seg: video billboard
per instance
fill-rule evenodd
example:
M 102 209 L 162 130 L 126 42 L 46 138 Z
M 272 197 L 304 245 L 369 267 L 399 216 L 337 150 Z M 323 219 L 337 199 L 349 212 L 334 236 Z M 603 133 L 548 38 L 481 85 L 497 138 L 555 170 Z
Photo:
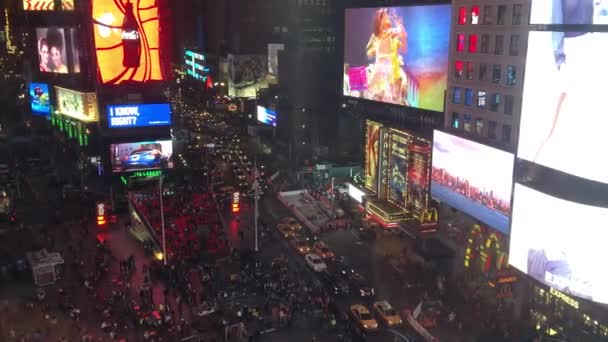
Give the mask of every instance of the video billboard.
M 107 106 L 108 124 L 110 128 L 144 127 L 155 126 L 166 126 L 171 124 L 171 109 L 169 104 L 138 104 L 136 105 L 111 105 Z
M 205 55 L 190 50 L 186 50 L 185 55 L 186 73 L 190 76 L 197 80 L 206 81 L 210 70 L 206 65 L 206 59 Z
M 605 104 L 607 92 L 604 82 L 608 77 L 608 68 L 602 67 L 608 59 L 608 33 L 542 32 L 533 31 L 529 33 L 518 148 L 517 156 L 522 159 L 580 177 L 608 184 L 608 155 L 604 150 L 605 142 L 605 129 L 608 125 L 608 117 Z
M 530 12 L 530 24 L 574 25 L 604 25 L 608 24 L 608 3 L 605 1 L 575 1 L 553 0 L 532 0 Z
M 602 303 L 608 303 L 608 272 L 603 271 L 602 262 L 608 255 L 605 243 L 608 239 L 608 208 L 596 207 L 573 202 L 551 196 L 529 188 L 519 184 L 515 184 L 514 192 L 509 259 L 510 264 L 541 282 L 562 292 Z
M 431 195 L 442 202 L 475 218 L 493 228 L 505 234 L 509 234 L 509 222 L 512 184 L 514 164 L 514 155 L 488 146 L 435 130 L 434 135 L 432 158 L 432 170 Z
M 420 6 L 369 8 L 356 8 L 346 9 L 345 18 L 345 34 L 343 95 L 441 112 L 444 108 L 444 95 L 447 85 L 451 11 L 451 5 L 426 5 Z
M 30 83 L 29 88 L 30 104 L 32 112 L 45 115 L 51 113 L 50 97 L 48 84 L 44 83 Z
M 172 153 L 173 155 L 173 147 L 172 140 L 163 140 L 159 141 L 150 141 L 130 143 L 111 144 L 111 156 L 112 172 L 114 173 L 173 168 Z
M 414 137 L 408 148 L 408 181 L 406 205 L 419 214 L 429 207 L 430 177 L 431 157 L 432 143 L 425 139 Z
M 271 75 L 278 76 L 279 72 L 279 62 L 278 55 L 279 51 L 283 51 L 285 48 L 284 44 L 268 44 L 268 73 Z
M 408 165 L 409 146 L 411 139 L 411 135 L 395 130 L 391 130 L 390 141 L 390 155 L 389 159 L 390 171 L 390 175 L 388 197 L 389 201 L 401 206 L 404 207 L 406 203 L 407 187 Z
M 23 0 L 23 9 L 26 11 L 53 11 L 56 9 L 55 6 L 56 0 Z M 60 10 L 69 11 L 74 10 L 74 0 L 60 0 Z
M 367 120 L 366 123 L 366 142 L 365 165 L 365 187 L 375 192 L 378 190 L 379 155 L 381 146 L 380 145 L 380 133 L 382 125 L 373 121 Z
M 271 109 L 260 106 L 257 106 L 257 119 L 258 121 L 272 126 L 275 127 L 277 126 L 277 116 L 276 111 Z
M 85 93 L 55 86 L 56 104 L 56 109 L 57 113 L 65 115 L 84 122 L 95 122 L 99 120 L 97 97 L 96 93 Z
M 227 58 L 228 76 L 228 86 L 229 96 L 233 97 L 256 98 L 258 89 L 268 88 L 268 68 L 267 64 L 268 60 L 267 56 L 259 55 L 237 55 L 229 54 Z
M 45 28 L 36 28 L 36 33 L 39 68 L 40 72 L 65 74 L 70 73 L 80 73 L 80 54 L 78 46 L 78 40 L 75 28 L 51 27 Z
M 117 85 L 124 83 L 135 83 L 155 81 L 161 81 L 165 79 L 163 60 L 161 59 L 160 10 L 156 0 L 140 0 L 136 1 L 122 0 L 92 0 L 92 17 L 94 29 L 94 39 L 97 59 L 98 73 L 102 84 Z

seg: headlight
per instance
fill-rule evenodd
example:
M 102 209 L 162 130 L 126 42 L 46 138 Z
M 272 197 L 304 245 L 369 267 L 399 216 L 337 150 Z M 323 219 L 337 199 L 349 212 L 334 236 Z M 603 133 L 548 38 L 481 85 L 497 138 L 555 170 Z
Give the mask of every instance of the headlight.
M 363 324 L 363 327 L 367 329 L 370 327 L 366 324 Z

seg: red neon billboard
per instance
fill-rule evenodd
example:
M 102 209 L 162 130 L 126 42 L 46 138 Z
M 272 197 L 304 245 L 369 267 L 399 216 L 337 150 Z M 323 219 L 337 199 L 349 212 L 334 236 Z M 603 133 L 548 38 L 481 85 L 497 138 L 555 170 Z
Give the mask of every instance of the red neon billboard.
M 99 78 L 103 84 L 139 83 L 165 80 L 168 74 L 168 64 L 163 56 L 165 34 L 161 35 L 161 20 L 165 8 L 158 5 L 162 1 L 156 0 L 92 0 L 92 15 L 95 45 Z

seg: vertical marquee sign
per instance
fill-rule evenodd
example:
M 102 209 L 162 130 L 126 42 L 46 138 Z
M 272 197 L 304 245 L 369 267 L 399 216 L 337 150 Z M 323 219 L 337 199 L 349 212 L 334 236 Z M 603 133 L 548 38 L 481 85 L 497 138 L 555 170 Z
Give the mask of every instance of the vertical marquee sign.
M 378 198 L 386 200 L 388 196 L 389 179 L 390 173 L 389 163 L 390 141 L 390 130 L 386 128 L 380 128 L 380 140 L 379 144 L 380 148 L 379 159 L 379 165 L 380 169 L 379 171 L 378 190 Z

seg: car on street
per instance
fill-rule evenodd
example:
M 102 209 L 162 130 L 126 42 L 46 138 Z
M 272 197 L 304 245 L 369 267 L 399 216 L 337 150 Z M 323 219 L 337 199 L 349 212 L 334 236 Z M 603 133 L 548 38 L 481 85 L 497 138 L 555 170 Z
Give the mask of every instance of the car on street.
M 312 268 L 313 271 L 318 272 L 326 271 L 327 270 L 327 266 L 323 260 L 319 255 L 312 253 L 308 253 L 310 254 L 306 254 L 304 258 L 307 265 Z
M 378 324 L 366 306 L 359 304 L 354 305 L 350 306 L 350 315 L 357 325 L 363 330 L 367 332 L 374 331 L 378 329 Z
M 302 228 L 300 224 L 295 218 L 291 217 L 285 217 L 279 222 L 282 224 L 283 224 L 287 225 L 291 227 L 291 229 L 298 231 Z
M 348 264 L 344 258 L 344 257 L 340 256 L 335 261 L 333 269 L 335 274 L 347 280 L 352 274 L 356 273 L 354 269 Z
M 368 282 L 362 274 L 355 272 L 348 277 L 349 286 L 352 293 L 364 298 L 373 298 L 375 295 L 375 289 Z
M 386 301 L 378 301 L 373 304 L 374 311 L 376 315 L 382 323 L 389 327 L 401 325 L 403 323 L 402 319 L 395 309 Z
M 335 255 L 323 241 L 318 241 L 313 244 L 312 249 L 313 252 L 318 255 L 325 260 L 333 260 L 335 259 Z
M 290 239 L 290 243 L 296 251 L 300 254 L 304 255 L 308 253 L 310 253 L 311 249 L 310 246 L 307 241 L 300 236 L 296 234 L 295 238 Z
M 297 233 L 287 226 L 279 223 L 276 227 L 279 233 L 283 238 L 290 239 L 297 237 Z
M 347 296 L 350 292 L 349 284 L 344 278 L 338 275 L 327 272 L 323 272 L 320 277 L 321 281 L 327 289 L 328 288 L 335 296 Z

